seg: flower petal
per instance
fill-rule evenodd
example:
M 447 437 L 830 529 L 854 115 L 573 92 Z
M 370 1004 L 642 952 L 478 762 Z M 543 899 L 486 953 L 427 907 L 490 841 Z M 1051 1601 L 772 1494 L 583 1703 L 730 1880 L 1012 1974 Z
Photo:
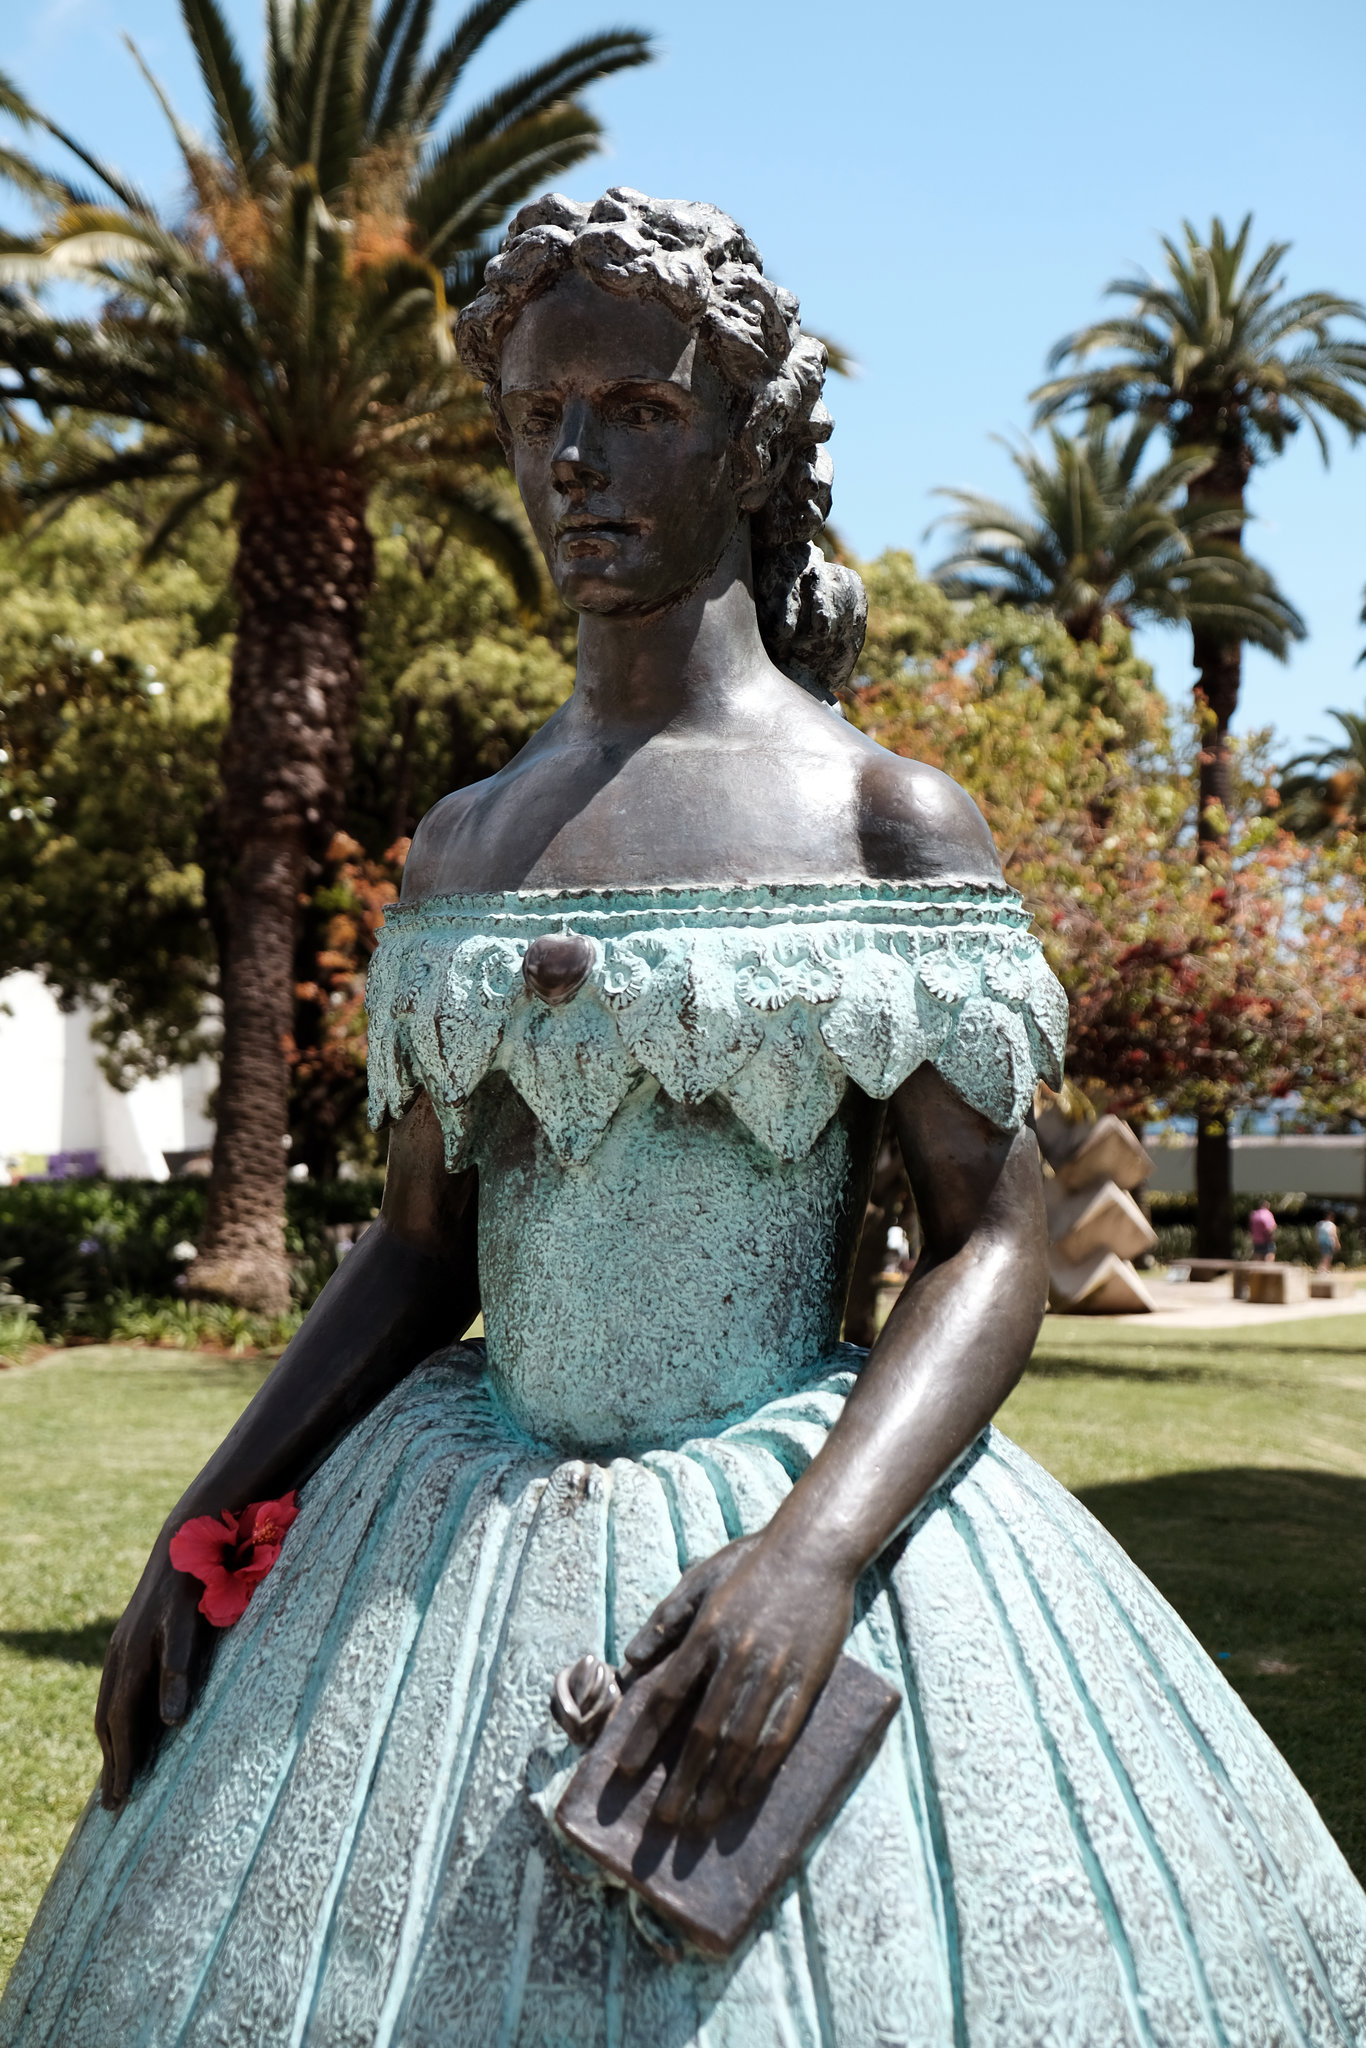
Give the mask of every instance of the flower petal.
M 245 1611 L 253 1588 L 251 1582 L 244 1582 L 241 1573 L 231 1573 L 219 1570 L 207 1584 L 198 1608 L 215 1627 L 225 1628 L 234 1624 Z
M 225 1555 L 235 1542 L 235 1519 L 232 1528 L 226 1526 L 228 1517 L 199 1516 L 187 1520 L 171 1539 L 169 1550 L 170 1561 L 173 1567 L 207 1583 L 209 1573 L 223 1571 Z
M 246 1578 L 253 1585 L 258 1582 L 270 1571 L 280 1555 L 281 1546 L 277 1544 L 262 1544 L 254 1547 L 231 1576 Z
M 254 1542 L 256 1529 L 262 1525 L 273 1527 L 274 1532 L 266 1540 L 277 1544 L 298 1516 L 297 1492 L 292 1490 L 278 1499 L 250 1503 L 242 1512 L 238 1529 L 238 1544 L 244 1547 Z

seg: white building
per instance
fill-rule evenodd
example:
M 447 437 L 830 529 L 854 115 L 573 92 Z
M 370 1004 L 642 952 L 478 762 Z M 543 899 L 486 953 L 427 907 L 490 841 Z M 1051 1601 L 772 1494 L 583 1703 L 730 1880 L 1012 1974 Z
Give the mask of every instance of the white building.
M 23 972 L 0 979 L 0 1170 L 6 1179 L 66 1170 L 98 1171 L 114 1177 L 167 1178 L 167 1156 L 209 1150 L 214 1128 L 205 1108 L 218 1079 L 215 1063 L 208 1059 L 153 1080 L 143 1080 L 125 1094 L 113 1088 L 104 1077 L 90 1033 L 91 1012 L 82 1008 L 63 1015 L 52 992 L 35 974 Z

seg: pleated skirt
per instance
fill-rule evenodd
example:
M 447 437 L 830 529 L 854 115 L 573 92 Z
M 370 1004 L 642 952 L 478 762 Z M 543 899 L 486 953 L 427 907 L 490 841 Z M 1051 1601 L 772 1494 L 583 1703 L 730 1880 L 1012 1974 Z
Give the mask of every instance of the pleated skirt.
M 664 1955 L 628 1895 L 571 1867 L 546 1817 L 572 1759 L 547 1711 L 555 1671 L 588 1649 L 612 1659 L 686 1566 L 765 1522 L 837 1419 L 857 1354 L 741 1424 L 674 1449 L 598 1463 L 537 1452 L 502 1419 L 467 1350 L 428 1362 L 350 1434 L 311 1482 L 279 1563 L 216 1650 L 204 1691 L 115 1818 L 91 1801 L 58 1868 L 0 2007 L 3 2048 L 726 2048 L 1108 2048 L 1109 2043 L 1221 2048 L 1366 2042 L 1366 1897 L 1285 1763 L 1171 1609 L 1081 1506 L 1001 1434 L 991 1429 L 863 1582 L 849 1650 L 898 1686 L 904 1703 L 872 1767 L 760 1927 L 730 1960 Z

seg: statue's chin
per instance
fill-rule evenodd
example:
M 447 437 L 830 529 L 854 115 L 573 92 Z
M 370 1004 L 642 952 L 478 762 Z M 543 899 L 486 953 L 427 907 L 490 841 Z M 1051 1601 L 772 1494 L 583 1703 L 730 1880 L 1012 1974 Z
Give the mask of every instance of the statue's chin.
M 557 591 L 567 606 L 581 615 L 646 620 L 666 613 L 686 603 L 717 571 L 729 540 L 685 581 L 632 573 L 622 561 L 579 561 L 562 566 L 555 576 Z

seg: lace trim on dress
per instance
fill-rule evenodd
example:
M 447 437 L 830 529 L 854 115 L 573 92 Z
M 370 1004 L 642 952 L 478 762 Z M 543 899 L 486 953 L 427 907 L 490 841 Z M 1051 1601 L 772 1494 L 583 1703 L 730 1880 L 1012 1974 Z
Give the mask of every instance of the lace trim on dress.
M 805 1157 L 837 1110 L 849 1080 L 876 1099 L 887 1099 L 921 1063 L 929 1061 L 963 1098 L 1004 1130 L 1019 1127 L 1038 1079 L 1059 1083 L 1067 1019 L 1066 1000 L 1031 932 L 1018 894 L 1004 887 L 954 883 L 797 885 L 751 890 L 655 889 L 532 892 L 437 899 L 389 912 L 368 976 L 370 1121 L 400 1116 L 425 1088 L 441 1121 L 452 1168 L 466 1158 L 473 1096 L 489 1071 L 502 1070 L 541 1123 L 555 1155 L 568 1164 L 587 1160 L 628 1094 L 648 1075 L 676 1102 L 721 1098 L 769 1151 L 789 1162 Z M 571 998 L 551 1004 L 529 985 L 522 968 L 529 945 L 542 936 L 579 936 L 592 959 Z

